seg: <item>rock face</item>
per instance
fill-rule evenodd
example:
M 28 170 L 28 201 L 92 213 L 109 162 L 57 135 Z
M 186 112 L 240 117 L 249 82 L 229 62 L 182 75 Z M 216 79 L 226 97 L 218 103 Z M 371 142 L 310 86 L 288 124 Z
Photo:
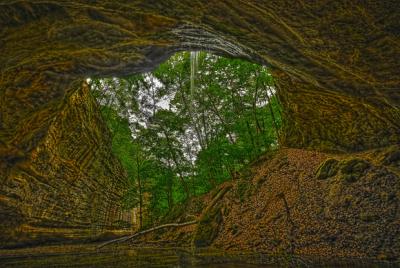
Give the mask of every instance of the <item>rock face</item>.
M 84 219 L 93 212 L 99 223 L 107 224 L 112 217 L 105 214 L 118 210 L 117 189 L 123 185 L 122 173 L 110 152 L 102 124 L 89 97 L 79 105 L 73 105 L 74 94 L 79 94 L 81 80 L 88 76 L 118 76 L 150 70 L 173 53 L 180 50 L 208 49 L 221 54 L 244 58 L 270 66 L 277 80 L 278 92 L 284 107 L 285 125 L 282 143 L 291 147 L 314 148 L 319 150 L 356 151 L 400 143 L 400 64 L 399 57 L 400 1 L 394 1 L 306 1 L 281 0 L 277 1 L 235 0 L 207 1 L 203 0 L 99 1 L 88 0 L 60 1 L 25 1 L 5 0 L 0 3 L 0 139 L 1 217 L 6 226 L 30 222 L 51 222 L 51 227 L 66 222 L 79 226 L 88 224 Z M 100 199 L 93 193 L 107 190 L 109 197 Z M 47 162 L 48 167 L 40 166 Z
M 53 117 L 46 130 L 40 137 L 41 141 L 39 145 L 31 151 L 29 157 L 14 159 L 14 167 L 4 166 L 1 172 L 1 188 L 0 211 L 1 227 L 0 232 L 1 246 L 13 246 L 51 241 L 94 238 L 107 230 L 112 229 L 121 216 L 121 196 L 127 187 L 126 175 L 120 164 L 111 153 L 110 140 L 108 130 L 102 120 L 97 105 L 90 95 L 88 87 L 76 83 L 77 90 L 66 97 L 55 117 Z

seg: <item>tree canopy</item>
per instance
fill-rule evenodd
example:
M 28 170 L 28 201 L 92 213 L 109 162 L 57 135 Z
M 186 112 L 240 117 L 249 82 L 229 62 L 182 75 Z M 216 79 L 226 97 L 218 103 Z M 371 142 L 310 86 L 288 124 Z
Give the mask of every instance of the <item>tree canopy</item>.
M 111 131 L 113 139 L 113 150 L 125 168 L 132 184 L 124 199 L 124 207 L 129 208 L 138 207 L 140 211 L 140 226 L 145 222 L 149 223 L 168 212 L 177 203 L 184 202 L 193 196 L 203 194 L 224 181 L 234 179 L 241 170 L 260 155 L 278 146 L 278 130 L 281 124 L 280 108 L 278 100 L 275 94 L 273 78 L 265 67 L 238 59 L 226 58 L 203 52 L 182 52 L 176 54 L 151 73 L 140 74 L 122 78 L 89 79 L 93 94 L 101 106 L 102 115 Z

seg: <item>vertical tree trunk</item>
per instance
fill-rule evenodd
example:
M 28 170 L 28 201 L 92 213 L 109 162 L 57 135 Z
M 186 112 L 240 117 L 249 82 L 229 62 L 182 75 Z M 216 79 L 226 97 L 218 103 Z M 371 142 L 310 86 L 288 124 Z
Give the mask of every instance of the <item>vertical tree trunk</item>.
M 137 176 L 139 192 L 139 228 L 142 229 L 143 225 L 143 194 L 142 183 L 140 174 L 140 170 L 139 155 L 139 151 L 136 156 L 137 172 Z
M 168 208 L 170 212 L 173 207 L 174 203 L 173 196 L 173 181 L 171 177 L 170 176 L 166 176 L 170 178 L 168 181 L 167 190 L 167 196 Z M 168 160 L 168 164 L 169 170 L 173 171 L 172 170 L 171 164 L 169 158 Z
M 279 142 L 280 138 L 278 128 L 278 127 L 275 116 L 273 111 L 271 97 L 269 95 L 270 92 L 272 96 L 272 93 L 269 88 L 264 85 L 264 87 L 267 91 L 268 106 L 269 106 L 270 111 L 273 122 L 275 129 L 278 140 Z
M 196 135 L 200 145 L 201 149 L 205 149 L 206 145 L 203 137 L 201 134 L 201 132 L 197 123 L 197 119 L 195 117 L 190 104 L 189 104 L 184 92 L 182 90 L 182 94 L 181 94 L 183 102 L 186 108 L 187 109 L 194 128 L 195 130 Z
M 211 103 L 211 107 L 214 113 L 218 118 L 226 131 L 230 142 L 233 144 L 235 143 L 235 141 L 232 135 L 228 125 L 221 115 L 214 101 L 212 101 L 212 98 L 208 93 L 209 101 Z
M 251 142 L 252 146 L 254 151 L 258 151 L 259 148 L 256 147 L 254 140 L 253 133 L 252 133 L 250 125 L 248 120 L 246 120 L 246 125 L 248 132 Z
M 189 200 L 190 196 L 190 192 L 186 182 L 185 181 L 182 173 L 179 167 L 179 163 L 178 162 L 175 154 L 173 150 L 172 146 L 168 133 L 163 129 L 164 134 L 167 140 L 167 144 L 173 161 L 175 165 L 177 168 L 178 175 L 180 179 L 182 185 L 184 189 L 186 196 L 186 200 Z
M 259 122 L 259 120 L 257 116 L 257 108 L 258 90 L 258 83 L 259 85 L 258 81 L 255 88 L 255 92 L 252 105 L 253 110 L 253 114 L 255 122 L 257 133 L 263 133 L 264 131 Z

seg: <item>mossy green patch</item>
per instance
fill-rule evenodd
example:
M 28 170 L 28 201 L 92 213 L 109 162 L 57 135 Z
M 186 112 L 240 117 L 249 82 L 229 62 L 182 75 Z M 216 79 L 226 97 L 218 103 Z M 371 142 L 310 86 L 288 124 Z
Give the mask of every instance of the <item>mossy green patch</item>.
M 218 192 L 214 195 L 213 199 L 210 203 L 207 208 L 205 208 L 201 216 L 193 237 L 192 244 L 195 248 L 206 247 L 210 245 L 214 240 L 218 234 L 219 228 L 221 223 L 223 219 L 222 212 L 223 204 L 221 201 L 226 193 L 232 188 L 232 185 L 225 185 L 220 187 Z
M 213 241 L 217 235 L 219 230 L 219 226 L 222 221 L 222 215 L 221 211 L 222 205 L 218 204 L 206 213 L 199 222 L 193 239 L 193 245 L 197 248 L 210 246 Z
M 322 180 L 329 178 L 336 175 L 338 171 L 338 165 L 339 161 L 335 159 L 328 159 L 322 163 L 317 170 L 316 177 L 317 179 Z
M 398 146 L 392 146 L 383 155 L 381 160 L 382 164 L 387 165 L 398 165 L 400 168 L 400 147 Z
M 355 158 L 350 159 L 342 160 L 339 165 L 342 176 L 341 178 L 345 181 L 351 183 L 355 182 L 356 181 L 363 175 L 364 171 L 370 167 L 370 163 L 363 159 Z

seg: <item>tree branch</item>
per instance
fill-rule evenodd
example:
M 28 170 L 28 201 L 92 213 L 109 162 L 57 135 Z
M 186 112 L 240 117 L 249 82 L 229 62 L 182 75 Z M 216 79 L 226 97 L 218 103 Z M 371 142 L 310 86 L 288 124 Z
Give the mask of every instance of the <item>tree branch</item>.
M 136 233 L 132 235 L 122 237 L 117 239 L 111 240 L 101 244 L 96 248 L 99 249 L 107 245 L 114 243 L 124 242 L 129 240 L 143 235 L 157 230 L 166 228 L 175 227 L 182 227 L 190 225 L 193 225 L 198 223 L 198 220 L 194 220 L 192 221 L 191 221 L 183 223 L 174 223 L 166 224 L 155 227 L 139 232 Z

